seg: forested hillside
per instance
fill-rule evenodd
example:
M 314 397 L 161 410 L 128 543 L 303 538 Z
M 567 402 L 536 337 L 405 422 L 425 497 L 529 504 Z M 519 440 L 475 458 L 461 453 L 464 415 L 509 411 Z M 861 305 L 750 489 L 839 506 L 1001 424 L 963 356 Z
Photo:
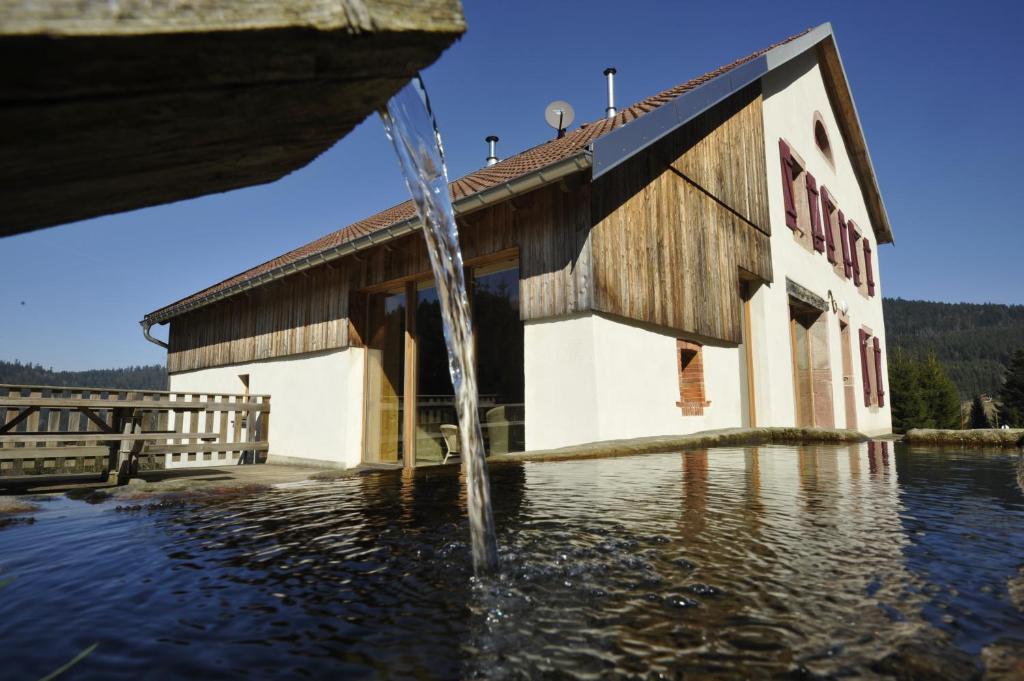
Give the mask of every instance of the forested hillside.
M 899 347 L 912 358 L 923 359 L 932 351 L 941 362 L 959 390 L 961 399 L 968 400 L 979 394 L 995 395 L 999 390 L 1006 368 L 1015 350 L 1024 347 L 1024 305 L 949 303 L 904 300 L 898 298 L 883 300 L 889 356 Z
M 138 366 L 115 369 L 103 369 L 79 371 L 53 371 L 40 365 L 24 364 L 18 361 L 13 362 L 0 360 L 0 383 L 59 386 L 116 388 L 123 389 L 131 388 L 149 390 L 167 390 L 167 377 L 165 368 L 161 365 Z

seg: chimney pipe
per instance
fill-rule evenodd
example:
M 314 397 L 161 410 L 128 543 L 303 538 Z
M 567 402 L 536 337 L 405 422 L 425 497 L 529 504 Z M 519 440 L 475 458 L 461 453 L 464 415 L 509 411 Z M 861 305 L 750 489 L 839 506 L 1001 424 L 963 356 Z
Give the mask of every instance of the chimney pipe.
M 616 110 L 614 102 L 614 77 L 616 73 L 616 70 L 613 66 L 605 69 L 603 73 L 606 77 L 607 83 L 607 106 L 605 112 L 606 118 L 613 118 L 616 114 Z
M 489 152 L 486 161 L 486 166 L 491 166 L 496 164 L 499 160 L 496 155 L 496 143 L 500 140 L 496 135 L 490 135 L 485 140 L 489 146 Z

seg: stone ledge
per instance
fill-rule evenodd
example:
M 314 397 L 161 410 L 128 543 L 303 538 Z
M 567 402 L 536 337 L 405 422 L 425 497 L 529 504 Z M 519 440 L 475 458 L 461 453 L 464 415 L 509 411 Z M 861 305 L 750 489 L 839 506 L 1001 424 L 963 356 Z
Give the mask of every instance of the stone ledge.
M 553 449 L 495 455 L 488 457 L 488 463 L 535 461 L 560 461 L 582 459 L 607 458 L 723 446 L 749 446 L 774 444 L 855 443 L 872 439 L 857 431 L 836 429 L 771 427 L 773 428 L 735 428 L 705 431 L 684 435 L 657 436 L 596 442 Z
M 986 429 L 964 430 L 924 429 L 911 429 L 905 434 L 904 439 L 907 443 L 914 444 L 976 446 L 1007 447 L 1024 447 L 1024 429 Z

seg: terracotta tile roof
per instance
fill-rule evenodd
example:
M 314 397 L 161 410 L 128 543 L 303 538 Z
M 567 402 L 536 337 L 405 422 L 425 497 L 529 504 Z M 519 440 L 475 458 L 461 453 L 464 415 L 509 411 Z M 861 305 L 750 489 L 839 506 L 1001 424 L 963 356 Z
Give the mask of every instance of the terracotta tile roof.
M 615 117 L 602 119 L 582 125 L 561 138 L 548 141 L 503 160 L 492 166 L 481 168 L 449 183 L 452 200 L 458 200 L 530 173 L 569 157 L 588 146 L 592 141 L 616 128 L 634 120 L 708 81 L 758 57 L 772 49 L 796 39 L 813 29 L 807 29 L 780 42 L 640 101 L 618 112 Z M 149 316 L 165 314 L 187 306 L 194 301 L 244 282 L 267 272 L 393 225 L 415 216 L 415 207 L 410 199 L 397 205 L 331 233 L 323 237 L 222 281 L 153 312 Z

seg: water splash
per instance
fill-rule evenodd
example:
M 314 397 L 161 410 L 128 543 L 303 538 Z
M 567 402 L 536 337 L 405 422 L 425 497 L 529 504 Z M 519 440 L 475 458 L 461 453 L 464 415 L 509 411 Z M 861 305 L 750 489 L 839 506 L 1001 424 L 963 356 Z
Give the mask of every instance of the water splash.
M 474 568 L 477 574 L 493 571 L 497 566 L 497 548 L 479 413 L 472 326 L 465 284 L 463 262 L 453 209 L 448 191 L 448 180 L 441 138 L 422 82 L 418 76 L 394 96 L 380 115 L 398 157 L 405 181 L 421 218 L 439 301 L 459 424 L 460 445 L 464 460 Z

